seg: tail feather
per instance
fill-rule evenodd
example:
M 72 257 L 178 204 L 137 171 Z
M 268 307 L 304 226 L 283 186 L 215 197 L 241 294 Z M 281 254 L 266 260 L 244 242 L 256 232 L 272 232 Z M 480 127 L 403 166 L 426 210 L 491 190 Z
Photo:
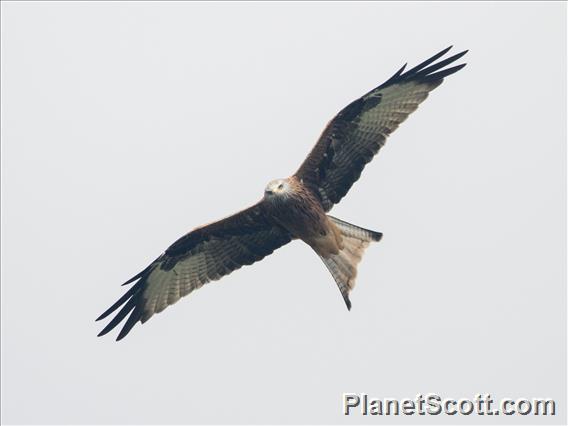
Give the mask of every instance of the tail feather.
M 338 254 L 327 257 L 320 256 L 322 260 L 334 278 L 349 310 L 351 309 L 351 303 L 349 297 L 350 291 L 354 288 L 357 271 L 357 266 L 361 260 L 365 250 L 372 241 L 379 241 L 382 237 L 381 233 L 362 228 L 330 216 L 328 216 L 331 221 L 339 230 L 341 234 L 343 243 L 343 247 Z
M 382 233 L 363 228 L 341 220 L 334 217 L 328 215 L 328 217 L 339 229 L 343 235 L 360 239 L 360 240 L 373 241 L 379 241 L 382 237 Z

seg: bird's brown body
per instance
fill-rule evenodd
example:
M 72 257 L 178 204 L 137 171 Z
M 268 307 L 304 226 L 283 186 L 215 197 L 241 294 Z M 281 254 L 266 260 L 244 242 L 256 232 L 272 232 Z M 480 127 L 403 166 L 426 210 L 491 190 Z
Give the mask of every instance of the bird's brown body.
M 343 247 L 341 233 L 326 214 L 320 202 L 312 191 L 308 188 L 295 176 L 276 181 L 284 186 L 280 192 L 270 193 L 265 192 L 265 199 L 269 215 L 292 235 L 293 239 L 300 239 L 313 248 L 316 253 L 322 257 L 327 258 L 331 255 L 336 255 Z
M 137 322 L 145 322 L 154 315 L 208 282 L 219 279 L 245 265 L 249 265 L 264 258 L 280 247 L 295 239 L 305 242 L 317 253 L 333 276 L 347 306 L 351 308 L 349 295 L 354 286 L 357 273 L 357 266 L 370 242 L 381 240 L 382 234 L 359 227 L 330 216 L 328 212 L 346 195 L 365 167 L 379 151 L 388 137 L 446 77 L 463 68 L 465 64 L 445 67 L 465 55 L 466 51 L 438 61 L 451 48 L 447 48 L 406 72 L 404 66 L 387 81 L 343 108 L 327 125 L 315 146 L 295 174 L 288 178 L 275 180 L 269 183 L 260 202 L 229 217 L 194 229 L 176 241 L 145 269 L 124 284 L 135 283 L 121 298 L 97 319 L 102 319 L 119 310 L 99 335 L 105 335 L 127 317 L 117 341 L 126 336 Z

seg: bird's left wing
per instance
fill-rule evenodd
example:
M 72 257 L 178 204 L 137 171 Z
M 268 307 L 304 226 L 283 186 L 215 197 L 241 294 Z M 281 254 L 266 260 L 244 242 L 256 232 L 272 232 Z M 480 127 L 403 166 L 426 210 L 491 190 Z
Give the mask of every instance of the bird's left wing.
M 330 121 L 312 150 L 295 175 L 299 179 L 318 196 L 325 210 L 328 211 L 345 196 L 355 181 L 359 179 L 363 169 L 385 143 L 386 139 L 427 97 L 430 92 L 441 84 L 444 78 L 463 68 L 465 64 L 444 68 L 463 56 L 467 50 L 436 63 L 451 48 L 447 48 L 410 70 L 404 72 L 405 66 L 384 83 L 350 104 L 341 111 Z
M 245 265 L 249 265 L 264 258 L 275 250 L 291 241 L 291 236 L 285 229 L 272 222 L 265 213 L 262 201 L 255 205 L 234 215 L 214 223 L 195 229 L 178 240 L 144 270 L 124 284 L 128 284 L 137 281 L 120 299 L 96 320 L 102 319 L 121 308 L 115 316 L 98 335 L 103 336 L 119 324 L 124 318 L 128 317 L 116 340 L 123 339 L 138 321 L 144 323 L 154 314 L 160 312 L 194 290 L 211 281 L 216 280 Z

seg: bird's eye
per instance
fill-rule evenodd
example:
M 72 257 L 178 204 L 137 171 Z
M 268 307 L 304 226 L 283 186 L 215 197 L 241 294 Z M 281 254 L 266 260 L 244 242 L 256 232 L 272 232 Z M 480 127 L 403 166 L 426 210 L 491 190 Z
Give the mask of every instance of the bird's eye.
M 283 189 L 283 184 L 280 184 L 278 187 L 278 189 L 281 189 L 279 190 Z

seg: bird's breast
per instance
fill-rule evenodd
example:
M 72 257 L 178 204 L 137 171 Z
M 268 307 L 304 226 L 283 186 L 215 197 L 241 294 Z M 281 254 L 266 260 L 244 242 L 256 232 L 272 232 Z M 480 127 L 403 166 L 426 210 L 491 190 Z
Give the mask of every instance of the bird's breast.
M 334 226 L 328 218 L 320 203 L 313 197 L 305 196 L 305 193 L 299 192 L 294 197 L 290 197 L 273 204 L 273 219 L 290 232 L 294 238 L 301 239 L 309 245 L 319 254 L 325 257 L 338 253 L 341 244 L 339 232 L 335 232 Z

